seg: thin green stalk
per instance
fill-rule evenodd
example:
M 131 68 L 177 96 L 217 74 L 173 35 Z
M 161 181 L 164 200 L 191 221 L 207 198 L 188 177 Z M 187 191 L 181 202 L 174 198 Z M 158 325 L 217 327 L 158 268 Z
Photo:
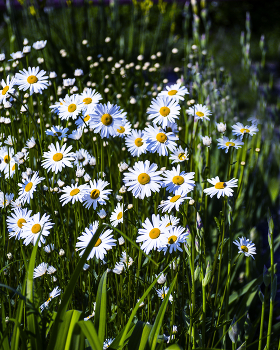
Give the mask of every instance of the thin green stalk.
M 267 288 L 266 286 L 265 291 L 264 299 L 262 303 L 261 319 L 260 328 L 259 339 L 258 350 L 262 350 L 262 346 L 263 330 L 264 323 L 265 309 L 265 305 L 267 294 Z

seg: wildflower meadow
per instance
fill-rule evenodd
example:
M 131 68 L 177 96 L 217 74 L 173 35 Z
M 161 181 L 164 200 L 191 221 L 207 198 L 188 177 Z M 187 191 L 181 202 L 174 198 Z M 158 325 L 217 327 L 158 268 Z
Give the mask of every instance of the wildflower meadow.
M 279 189 L 279 118 L 280 100 L 267 64 L 268 44 L 264 32 L 251 54 L 252 34 L 250 12 L 245 13 L 243 29 L 232 52 L 237 58 L 234 73 L 216 49 L 211 28 L 211 15 L 219 9 L 219 4 L 205 1 L 172 2 L 144 0 L 129 3 L 86 1 L 82 4 L 69 0 L 48 6 L 48 1 L 21 1 L 17 4 L 8 0 L 3 15 L 0 48 L 0 232 L 1 237 L 0 330 L 0 349 L 92 350 L 231 349 L 280 350 L 280 328 L 279 287 L 277 280 L 280 238 L 278 233 Z

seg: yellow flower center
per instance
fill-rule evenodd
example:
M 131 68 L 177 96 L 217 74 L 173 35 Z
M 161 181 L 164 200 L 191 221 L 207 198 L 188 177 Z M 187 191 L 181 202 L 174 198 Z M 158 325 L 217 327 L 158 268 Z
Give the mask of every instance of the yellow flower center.
M 58 137 L 62 135 L 62 133 L 60 132 L 54 132 L 54 136 L 57 136 Z
M 215 184 L 215 188 L 218 189 L 224 189 L 226 187 L 226 183 L 224 182 L 219 182 Z
M 173 235 L 169 237 L 168 240 L 168 244 L 174 244 L 177 240 L 177 236 Z
M 84 122 L 86 122 L 90 119 L 90 115 L 86 115 L 84 119 Z
M 145 185 L 149 183 L 150 181 L 150 177 L 149 175 L 145 173 L 141 173 L 138 177 L 138 181 L 140 184 Z
M 92 102 L 92 98 L 88 97 L 84 99 L 83 100 L 84 104 L 90 104 Z
M 9 89 L 9 86 L 5 86 L 2 91 L 2 95 L 5 95 Z
M 12 171 L 14 171 L 16 167 L 15 163 L 12 168 Z
M 247 252 L 248 252 L 248 250 L 247 246 L 242 245 L 241 247 L 240 247 L 242 251 Z
M 94 189 L 92 190 L 90 195 L 91 199 L 95 199 L 94 200 L 98 198 L 100 195 L 100 191 L 98 189 Z
M 121 128 L 116 130 L 120 133 L 124 133 L 125 132 L 125 128 L 122 126 L 119 127 Z
M 33 234 L 38 234 L 36 233 L 40 232 L 41 228 L 41 225 L 40 224 L 36 224 L 32 226 L 31 230 Z
M 38 79 L 36 76 L 32 75 L 31 75 L 27 78 L 27 82 L 30 84 L 32 84 L 37 83 Z
M 75 111 L 77 108 L 76 104 L 70 104 L 68 107 L 68 112 L 72 113 L 75 112 Z
M 184 153 L 180 153 L 178 156 L 179 160 L 183 160 L 186 159 L 186 154 Z
M 167 227 L 173 224 L 169 223 L 165 226 Z
M 251 131 L 249 129 L 243 128 L 239 131 L 242 133 L 248 133 Z
M 181 176 L 174 176 L 172 180 L 173 183 L 177 185 L 180 185 L 184 183 L 184 178 Z
M 161 107 L 159 113 L 160 111 L 160 114 L 164 117 L 168 116 L 170 112 L 170 109 L 168 107 L 164 106 L 165 107 Z
M 4 157 L 4 161 L 6 164 L 10 164 L 9 163 L 11 159 L 9 155 L 5 155 Z
M 97 242 L 96 242 L 94 247 L 98 247 L 102 242 L 100 238 L 98 238 Z
M 136 138 L 134 142 L 137 147 L 141 147 L 143 145 L 143 141 L 142 138 Z
M 26 223 L 26 220 L 24 218 L 20 218 L 17 222 L 18 227 L 21 229 L 22 228 L 24 223 Z
M 227 142 L 224 144 L 228 147 L 233 146 L 235 146 L 235 143 L 231 142 Z
M 167 137 L 166 134 L 162 133 L 158 133 L 156 137 L 157 141 L 160 141 L 158 142 L 163 143 L 167 141 Z
M 119 220 L 123 217 L 123 213 L 121 212 L 119 212 L 117 216 L 117 220 Z
M 176 202 L 180 197 L 181 199 L 181 195 L 175 195 L 177 196 L 173 196 L 170 200 L 170 202 L 173 202 L 171 203 Z
M 30 181 L 25 187 L 25 191 L 28 192 L 32 189 L 33 185 L 32 181 L 31 183 Z
M 78 194 L 80 191 L 77 187 L 76 189 L 71 190 L 70 195 L 70 196 L 74 196 Z
M 169 96 L 177 95 L 175 94 L 179 91 L 175 90 L 170 90 L 168 93 Z
M 160 235 L 160 230 L 158 228 L 154 228 L 149 232 L 149 236 L 151 239 L 155 239 L 159 237 Z
M 112 124 L 113 120 L 112 116 L 109 114 L 104 114 L 103 116 L 102 114 L 101 121 L 104 125 L 108 126 Z
M 197 116 L 202 117 L 204 116 L 204 113 L 203 112 L 197 111 L 196 114 Z
M 164 299 L 166 295 L 164 293 L 162 294 L 161 295 L 162 299 Z
M 57 162 L 63 159 L 63 154 L 61 153 L 57 153 L 53 155 L 53 159 L 56 163 Z

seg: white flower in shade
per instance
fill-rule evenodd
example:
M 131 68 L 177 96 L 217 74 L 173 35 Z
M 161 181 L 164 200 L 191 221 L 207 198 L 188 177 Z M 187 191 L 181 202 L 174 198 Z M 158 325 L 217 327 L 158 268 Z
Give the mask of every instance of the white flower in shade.
M 167 124 L 168 125 L 164 128 L 163 128 L 165 132 L 171 132 L 176 135 L 178 134 L 179 130 L 178 131 L 178 126 L 176 122 L 172 123 L 168 121 Z
M 54 244 L 49 244 L 51 245 L 47 245 L 44 247 L 44 251 L 49 254 L 55 249 Z
M 102 219 L 106 218 L 107 214 L 105 210 L 103 209 L 101 209 L 98 213 L 97 211 L 98 216 Z
M 228 153 L 228 151 L 230 147 L 235 147 L 233 148 L 237 149 L 241 148 L 244 143 L 241 141 L 237 139 L 237 140 L 227 138 L 225 135 L 223 138 L 221 138 L 217 139 L 218 143 L 218 149 L 223 148 L 221 149 L 225 149 L 225 153 Z
M 16 73 L 15 78 L 14 84 L 19 86 L 19 90 L 23 90 L 25 91 L 29 89 L 30 89 L 30 96 L 34 93 L 39 93 L 41 94 L 44 89 L 48 88 L 48 77 L 43 74 L 47 73 L 43 70 L 39 71 L 40 67 L 31 67 L 33 68 L 28 67 L 28 70 L 24 69 L 19 72 L 21 73 Z
M 119 106 L 113 105 L 109 102 L 106 104 L 97 104 L 94 111 L 90 116 L 91 118 L 89 124 L 89 126 L 93 129 L 95 133 L 100 133 L 101 138 L 112 136 L 116 136 L 117 132 L 116 130 L 120 128 L 124 124 L 124 120 L 126 117 L 126 113 L 121 110 Z
M 40 40 L 42 41 L 37 41 L 32 45 L 35 50 L 39 50 L 43 49 L 46 45 L 47 44 L 47 40 Z
M 169 252 L 170 253 L 175 252 L 178 250 L 182 252 L 183 251 L 179 244 L 181 244 L 185 243 L 187 238 L 189 235 L 186 231 L 185 233 L 185 228 L 181 227 L 173 227 L 168 236 L 165 237 L 166 241 L 164 246 L 159 250 L 163 250 L 165 255 L 168 250 Z
M 247 239 L 244 237 L 240 238 L 239 236 L 239 241 L 237 240 L 236 239 L 233 243 L 237 246 L 239 250 L 238 253 L 243 254 L 247 257 L 251 256 L 254 260 L 254 258 L 253 254 L 256 254 L 256 248 L 254 243 L 248 239 Z
M 55 273 L 57 271 L 56 268 L 52 267 L 54 266 L 49 266 L 47 270 L 47 274 L 51 274 L 50 275 Z
M 47 216 L 45 213 L 40 219 L 40 213 L 38 213 L 33 216 L 23 225 L 23 229 L 20 238 L 24 239 L 24 244 L 27 245 L 31 243 L 35 245 L 40 235 L 40 240 L 38 244 L 39 248 L 40 247 L 42 246 L 40 245 L 45 243 L 45 236 L 47 236 L 51 233 L 49 231 L 53 226 L 54 225 L 49 219 L 50 216 Z
M 30 199 L 33 199 L 33 195 L 36 190 L 36 186 L 40 183 L 46 178 L 42 177 L 39 177 L 38 174 L 40 173 L 36 172 L 31 176 L 33 177 L 27 179 L 22 181 L 24 182 L 17 185 L 20 187 L 19 192 L 19 199 L 23 205 L 26 201 L 29 205 L 30 203 Z
M 219 176 L 215 176 L 217 177 L 211 179 L 207 179 L 207 181 L 213 185 L 215 186 L 213 187 L 212 187 L 204 189 L 204 192 L 212 198 L 213 196 L 217 194 L 217 198 L 219 198 L 222 196 L 229 196 L 227 197 L 233 196 L 233 192 L 232 188 L 234 187 L 238 187 L 237 182 L 239 181 L 238 180 L 233 178 L 229 181 L 225 182 L 220 182 Z
M 35 137 L 31 137 L 30 139 L 26 141 L 26 147 L 28 147 L 30 149 L 35 147 L 36 146 L 36 142 L 34 138 Z
M 53 71 L 49 73 L 49 78 L 51 79 L 55 79 L 57 76 L 56 72 Z
M 78 167 L 82 167 L 87 165 L 88 164 L 91 157 L 90 153 L 86 150 L 82 148 L 80 148 L 80 149 L 76 151 L 74 155 L 75 159 L 74 164 L 75 165 Z
M 194 116 L 195 120 L 199 120 L 198 119 L 202 120 L 204 119 L 209 120 L 211 119 L 207 117 L 212 114 L 210 110 L 204 105 L 200 104 L 195 104 L 197 105 L 192 106 L 187 110 L 186 111 L 190 116 Z
M 127 255 L 126 251 L 122 252 L 122 257 L 120 258 L 120 262 L 123 263 L 126 268 L 128 268 L 132 265 L 134 261 L 133 260 L 130 256 Z
M 147 145 L 146 141 L 144 139 L 144 133 L 140 130 L 132 130 L 130 135 L 125 138 L 125 143 L 128 148 L 128 151 L 132 154 L 130 155 L 135 156 L 139 157 L 142 153 L 146 153 Z
M 109 183 L 100 179 L 99 178 L 96 182 L 95 178 L 93 181 L 90 181 L 90 187 L 87 183 L 85 186 L 85 190 L 86 190 L 85 194 L 83 198 L 83 204 L 88 210 L 92 205 L 94 210 L 95 209 L 96 209 L 98 203 L 101 205 L 105 204 L 108 199 L 108 196 L 112 190 L 111 189 L 105 190 L 103 189 L 109 185 Z
M 177 83 L 179 84 L 175 84 L 168 86 L 166 86 L 166 90 L 159 93 L 159 96 L 167 96 L 172 99 L 177 100 L 175 101 L 179 102 L 179 100 L 184 100 L 184 95 L 189 93 L 186 87 L 185 86 L 181 86 L 181 83 Z
M 9 238 L 14 237 L 17 239 L 19 239 L 23 229 L 23 225 L 28 221 L 31 215 L 32 211 L 27 209 L 15 208 L 13 212 L 11 212 L 11 216 L 8 216 L 6 221 L 9 233 Z
M 61 126 L 52 126 L 51 129 L 46 130 L 46 135 L 53 136 L 58 138 L 58 140 L 61 140 L 67 137 L 67 133 L 69 129 L 68 128 L 64 128 Z
M 119 127 L 116 131 L 117 131 L 117 136 L 121 137 L 122 138 L 126 136 L 131 134 L 131 123 L 126 121 L 124 125 Z
M 124 268 L 124 264 L 122 263 L 117 262 L 115 265 L 114 270 L 113 268 L 113 273 L 120 274 L 123 272 Z
M 168 154 L 168 150 L 172 152 L 176 149 L 176 143 L 173 141 L 178 141 L 178 138 L 171 132 L 165 132 L 165 131 L 158 128 L 154 125 L 154 127 L 150 125 L 145 129 L 144 136 L 145 137 L 147 144 L 147 149 L 148 151 L 153 153 L 157 152 L 160 156 L 167 156 Z
M 105 255 L 106 255 L 108 250 L 112 249 L 112 247 L 116 245 L 116 241 L 111 234 L 114 231 L 110 230 L 106 230 L 101 234 L 92 250 L 87 258 L 87 260 L 92 259 L 94 256 L 98 259 L 103 260 Z M 88 227 L 90 228 L 85 228 L 85 232 L 82 232 L 82 234 L 78 239 L 79 242 L 76 243 L 77 250 L 79 251 L 79 255 L 82 256 L 84 252 L 96 231 L 98 227 L 98 222 L 96 221 L 94 222 Z
M 112 226 L 116 227 L 119 223 L 123 223 L 123 204 L 118 203 L 114 211 L 111 215 L 110 219 Z
M 83 267 L 84 272 L 85 271 L 89 269 L 90 265 L 85 263 Z
M 216 123 L 217 128 L 218 132 L 223 133 L 226 131 L 226 124 L 221 122 L 220 123 Z
M 1 82 L 2 90 L 0 90 L 0 102 L 4 103 L 3 104 L 7 102 L 7 99 L 11 98 L 9 94 L 14 94 L 15 89 L 13 89 L 14 82 L 14 78 L 12 78 L 10 82 L 10 76 L 7 76 L 6 83 L 4 79 L 3 78 Z
M 150 197 L 152 192 L 159 192 L 161 185 L 161 171 L 156 171 L 158 167 L 157 164 L 153 163 L 150 166 L 150 161 L 146 160 L 145 162 L 140 161 L 135 163 L 133 167 L 128 169 L 129 171 L 128 173 L 124 173 L 124 177 L 123 180 L 126 187 L 130 187 L 127 189 L 132 192 L 135 198 L 145 199 L 143 197 Z
M 47 301 L 43 303 L 40 307 L 41 312 L 46 308 L 50 305 L 49 304 L 53 299 L 61 294 L 61 289 L 58 288 L 60 287 L 55 287 L 51 293 L 50 292 L 49 297 Z
M 5 59 L 5 54 L 4 53 L 0 53 L 0 61 L 4 61 Z
M 121 236 L 122 237 L 118 238 L 118 241 L 119 245 L 123 245 L 125 242 L 124 238 Z
M 0 192 L 0 208 L 4 208 L 8 206 L 12 202 L 14 195 L 13 193 L 9 194 L 4 194 L 4 192 Z
M 99 102 L 102 98 L 101 94 L 96 91 L 95 89 L 88 88 L 84 90 L 80 95 L 82 101 L 85 109 L 88 109 L 89 107 L 94 108 Z M 87 114 L 89 114 L 88 112 Z
M 164 96 L 160 97 L 160 96 L 154 99 L 153 99 L 150 106 L 147 110 L 148 115 L 148 120 L 153 120 L 153 123 L 155 123 L 159 125 L 163 128 L 167 127 L 167 123 L 168 121 L 174 123 L 177 118 L 178 120 L 178 117 L 180 113 L 180 106 L 177 101 L 177 100 Z
M 74 85 L 75 84 L 75 80 L 77 79 L 73 78 L 73 79 L 70 78 L 66 79 L 63 79 L 63 86 L 66 87 L 70 87 Z
M 75 139 L 73 140 L 78 140 L 82 137 L 83 131 L 83 129 L 81 128 L 77 128 L 77 129 L 72 132 L 72 133 L 68 135 L 68 138 Z
M 4 172 L 8 170 L 11 162 L 13 161 L 14 149 L 5 146 L 0 148 L 0 171 L 4 171 Z
M 71 186 L 67 186 L 62 189 L 62 193 L 63 191 L 64 193 L 60 198 L 60 202 L 62 202 L 62 206 L 63 206 L 68 203 L 71 202 L 72 205 L 76 202 L 78 201 L 82 203 L 83 201 L 83 197 L 86 192 L 85 185 L 80 185 L 79 187 L 77 183 L 74 184 L 71 184 Z
M 78 167 L 76 171 L 76 177 L 79 178 L 83 176 L 85 172 L 85 169 L 81 167 Z
M 256 125 L 261 124 L 260 120 L 254 117 L 251 117 L 247 119 L 248 122 L 249 120 L 252 124 L 258 126 Z
M 69 118 L 71 118 L 75 120 L 81 112 L 83 108 L 83 103 L 78 95 L 72 95 L 70 96 L 66 95 L 64 99 L 64 103 L 59 106 L 58 109 L 59 107 L 58 113 L 61 120 L 69 120 Z
M 83 70 L 81 69 L 75 69 L 74 76 L 80 76 L 84 75 Z
M 35 269 L 34 267 L 33 278 L 34 279 L 42 276 L 47 273 L 48 268 L 48 264 L 43 262 L 44 263 L 39 264 Z
M 182 162 L 189 159 L 188 157 L 189 155 L 186 147 L 185 150 L 180 146 L 178 148 L 174 150 L 172 154 L 170 156 L 170 160 L 172 160 L 172 164 Z
M 168 219 L 163 219 L 158 215 L 152 214 L 152 223 L 147 217 L 146 219 L 143 224 L 142 223 L 143 228 L 138 230 L 138 236 L 136 240 L 137 243 L 142 242 L 141 248 L 147 255 L 152 249 L 158 250 L 163 247 L 165 241 L 164 237 L 169 234 L 170 228 L 167 224 L 168 224 Z
M 186 173 L 185 172 L 185 171 L 180 172 L 180 166 L 178 163 L 177 168 L 173 167 L 172 170 L 166 170 L 162 175 L 166 177 L 161 181 L 163 182 L 162 187 L 166 188 L 168 192 L 173 192 L 174 194 L 176 190 L 181 189 L 183 193 L 184 192 L 188 192 L 192 191 L 195 185 L 195 181 L 193 179 L 195 174 L 194 172 Z
M 93 306 L 93 310 L 92 314 L 91 314 L 83 319 L 85 320 L 83 321 L 86 321 L 95 316 L 95 310 L 96 304 L 94 301 Z
M 161 275 L 158 279 L 157 282 L 159 284 L 164 284 L 166 281 L 166 275 L 162 274 Z M 158 277 L 158 275 L 155 276 Z
M 12 210 L 19 209 L 17 208 L 21 209 L 22 208 L 22 204 L 20 200 L 17 198 L 16 200 L 11 202 L 11 203 Z
M 103 350 L 104 350 L 108 349 L 114 340 L 114 338 L 109 338 L 105 340 L 103 344 Z
M 48 152 L 44 152 L 42 157 L 46 159 L 42 161 L 42 166 L 49 172 L 50 170 L 56 174 L 62 171 L 62 170 L 65 166 L 69 167 L 73 167 L 71 161 L 75 159 L 74 157 L 74 153 L 69 151 L 73 148 L 70 145 L 66 150 L 66 144 L 65 144 L 60 148 L 58 141 L 57 143 L 56 141 L 56 147 L 53 143 L 49 147 L 50 151 Z
M 233 135 L 239 136 L 242 141 L 242 137 L 243 139 L 244 134 L 249 134 L 251 137 L 259 131 L 256 125 L 254 124 L 250 126 L 246 125 L 245 127 L 242 123 L 239 122 L 232 126 L 233 132 L 232 130 Z
M 174 207 L 176 211 L 179 211 L 179 206 L 187 199 L 191 199 L 191 197 L 187 197 L 187 192 L 184 191 L 183 193 L 181 189 L 179 189 L 175 191 L 174 196 L 169 196 L 167 200 L 163 201 L 158 207 L 159 210 L 162 210 L 162 212 L 166 212 L 166 211 L 170 212 Z
M 23 53 L 20 51 L 15 52 L 10 54 L 12 58 L 11 60 L 8 61 L 14 60 L 18 60 L 24 57 Z
M 209 147 L 210 147 L 210 146 L 212 143 L 212 138 L 207 136 L 201 136 L 202 141 L 204 146 Z
M 162 289 L 156 290 L 159 297 L 163 300 L 166 296 L 169 290 L 169 288 L 167 287 L 163 287 Z M 171 294 L 170 293 L 169 300 L 171 303 L 173 300 L 173 298 Z

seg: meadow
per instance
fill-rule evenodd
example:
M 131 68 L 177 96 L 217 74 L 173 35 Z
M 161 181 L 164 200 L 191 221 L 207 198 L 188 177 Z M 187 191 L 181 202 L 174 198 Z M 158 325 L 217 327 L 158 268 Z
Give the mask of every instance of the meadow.
M 268 48 L 275 48 L 275 39 L 267 41 L 264 32 L 256 41 L 252 36 L 250 12 L 244 18 L 244 27 L 238 38 L 238 46 L 227 41 L 224 54 L 211 28 L 211 17 L 220 5 L 202 0 L 183 3 L 145 0 L 124 4 L 86 1 L 81 7 L 69 0 L 66 6 L 50 7 L 39 1 L 27 3 L 22 0 L 21 11 L 9 3 L 3 18 L 5 25 L 1 26 L 0 69 L 0 176 L 1 294 L 0 349 L 66 349 L 77 350 L 126 349 L 130 350 L 193 349 L 280 349 L 279 288 L 277 281 L 277 265 L 280 241 L 277 217 L 279 209 L 279 99 L 275 82 L 267 64 Z M 227 56 L 232 44 L 232 57 Z

